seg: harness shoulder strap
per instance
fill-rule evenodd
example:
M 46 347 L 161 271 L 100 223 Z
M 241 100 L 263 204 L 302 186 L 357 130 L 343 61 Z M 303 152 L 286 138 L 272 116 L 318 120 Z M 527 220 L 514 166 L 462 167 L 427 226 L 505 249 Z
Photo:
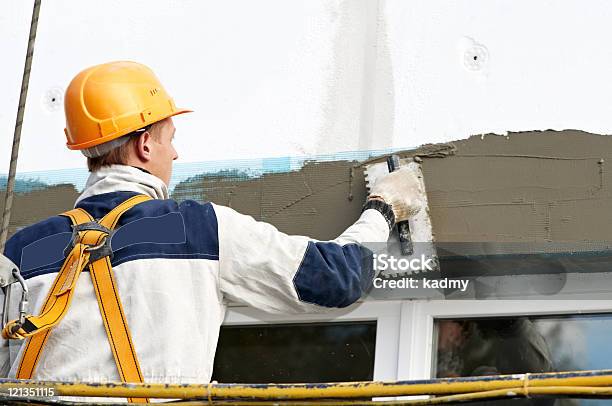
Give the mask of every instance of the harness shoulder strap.
M 118 292 L 116 282 L 109 257 L 105 256 L 89 265 L 91 277 L 109 342 L 115 361 L 122 382 L 130 382 L 143 383 L 144 379 L 141 370 Z M 114 229 L 120 217 L 132 207 L 151 198 L 144 195 L 137 195 L 125 201 L 116 207 L 98 222 L 99 224 L 110 229 Z M 148 398 L 129 398 L 130 403 L 148 403 Z
M 152 198 L 144 195 L 138 195 L 128 199 L 117 206 L 93 226 L 77 232 L 78 236 L 73 247 L 58 274 L 46 299 L 40 316 L 29 316 L 14 336 L 20 337 L 31 337 L 27 342 L 17 374 L 18 379 L 31 379 L 52 327 L 59 323 L 67 311 L 79 276 L 83 268 L 89 264 L 90 273 L 111 348 L 122 382 L 143 382 L 143 378 L 120 299 L 110 260 L 108 255 L 89 263 L 90 253 L 89 249 L 99 247 L 109 235 L 102 230 L 113 230 L 123 214 L 132 207 Z M 74 226 L 94 222 L 93 218 L 85 210 L 77 208 L 61 214 L 70 218 Z M 132 398 L 128 400 L 135 403 L 146 402 L 149 399 Z
M 55 279 L 42 307 L 41 316 L 37 316 L 42 322 L 39 326 L 49 326 L 41 331 L 32 330 L 30 333 L 19 331 L 23 337 L 31 336 L 26 343 L 21 361 L 16 376 L 19 379 L 31 379 L 33 373 L 43 349 L 46 344 L 50 331 L 50 323 L 45 322 L 43 316 L 49 313 L 54 305 L 61 310 L 58 312 L 67 311 L 67 303 L 63 306 L 57 303 L 56 298 L 60 289 L 67 281 L 68 271 L 71 267 L 74 260 L 75 253 L 71 252 L 65 261 Z M 81 224 L 94 220 L 85 210 L 77 208 L 62 214 L 69 217 L 74 224 Z M 9 328 L 10 324 L 4 327 L 3 334 Z M 26 320 L 33 324 L 32 317 Z M 73 277 L 79 276 L 73 273 Z

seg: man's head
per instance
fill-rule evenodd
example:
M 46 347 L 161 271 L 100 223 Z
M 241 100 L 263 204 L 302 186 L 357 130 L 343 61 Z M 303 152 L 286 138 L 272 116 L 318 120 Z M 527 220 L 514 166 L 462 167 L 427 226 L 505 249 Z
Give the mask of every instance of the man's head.
M 105 166 L 116 164 L 121 164 L 139 167 L 148 171 L 162 180 L 168 185 L 172 172 L 172 161 L 177 159 L 178 155 L 172 143 L 175 132 L 175 128 L 171 117 L 169 117 L 120 138 L 119 145 L 100 156 L 87 158 L 88 171 L 93 172 Z
M 147 170 L 168 184 L 172 169 L 172 161 L 178 157 L 172 145 L 172 139 L 175 131 L 171 117 L 191 110 L 178 109 L 153 72 L 146 66 L 133 62 L 121 61 L 108 63 L 91 67 L 79 73 L 72 81 L 66 91 L 65 104 L 67 145 L 69 149 L 81 150 L 88 159 L 88 166 L 91 172 L 110 164 L 123 164 L 137 166 Z

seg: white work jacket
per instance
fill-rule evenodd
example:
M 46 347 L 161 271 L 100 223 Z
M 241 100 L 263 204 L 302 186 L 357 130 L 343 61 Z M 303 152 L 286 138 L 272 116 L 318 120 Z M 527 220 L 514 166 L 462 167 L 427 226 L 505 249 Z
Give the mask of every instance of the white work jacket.
M 131 209 L 122 217 L 112 240 L 113 254 L 112 263 L 124 309 L 145 381 L 164 383 L 206 383 L 210 380 L 218 337 L 228 301 L 243 303 L 268 312 L 285 313 L 319 312 L 349 305 L 357 300 L 370 286 L 374 275 L 361 242 L 385 242 L 390 230 L 385 219 L 377 210 L 366 210 L 355 223 L 334 240 L 322 242 L 303 236 L 291 236 L 279 231 L 273 226 L 219 205 L 188 200 L 180 203 L 168 198 L 167 187 L 160 179 L 137 168 L 115 164 L 92 173 L 75 206 L 86 210 L 95 218 L 100 218 L 118 204 L 137 193 L 149 195 L 154 198 Z M 51 333 L 34 373 L 33 379 L 71 381 L 120 381 L 89 275 L 85 270 L 78 281 L 72 304 L 63 320 Z M 45 298 L 63 262 L 63 250 L 71 231 L 69 218 L 55 216 L 18 231 L 7 243 L 5 255 L 19 266 L 30 290 L 30 312 L 38 315 Z M 5 376 L 14 377 L 21 358 L 23 341 L 11 340 L 9 352 L 4 345 L 2 363 Z M 20 295 L 20 289 L 13 289 L 13 310 Z

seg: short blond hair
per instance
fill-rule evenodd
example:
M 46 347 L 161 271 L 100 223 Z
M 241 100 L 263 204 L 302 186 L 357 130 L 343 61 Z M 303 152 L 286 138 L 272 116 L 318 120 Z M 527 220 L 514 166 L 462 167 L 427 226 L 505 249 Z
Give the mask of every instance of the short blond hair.
M 100 156 L 92 158 L 87 157 L 87 165 L 89 172 L 97 171 L 103 167 L 118 164 L 126 164 L 128 159 L 130 149 L 132 148 L 134 144 L 143 133 L 148 131 L 155 140 L 159 141 L 161 133 L 156 129 L 161 123 L 161 121 L 152 124 L 142 129 L 123 136 L 129 139 L 127 141 L 106 153 Z

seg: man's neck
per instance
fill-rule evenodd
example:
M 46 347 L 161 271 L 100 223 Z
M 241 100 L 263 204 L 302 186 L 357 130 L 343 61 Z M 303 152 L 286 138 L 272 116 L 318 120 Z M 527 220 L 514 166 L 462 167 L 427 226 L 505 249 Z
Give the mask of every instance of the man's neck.
M 132 167 L 140 170 L 148 174 L 152 174 L 149 171 L 143 168 L 137 166 L 129 165 Z

